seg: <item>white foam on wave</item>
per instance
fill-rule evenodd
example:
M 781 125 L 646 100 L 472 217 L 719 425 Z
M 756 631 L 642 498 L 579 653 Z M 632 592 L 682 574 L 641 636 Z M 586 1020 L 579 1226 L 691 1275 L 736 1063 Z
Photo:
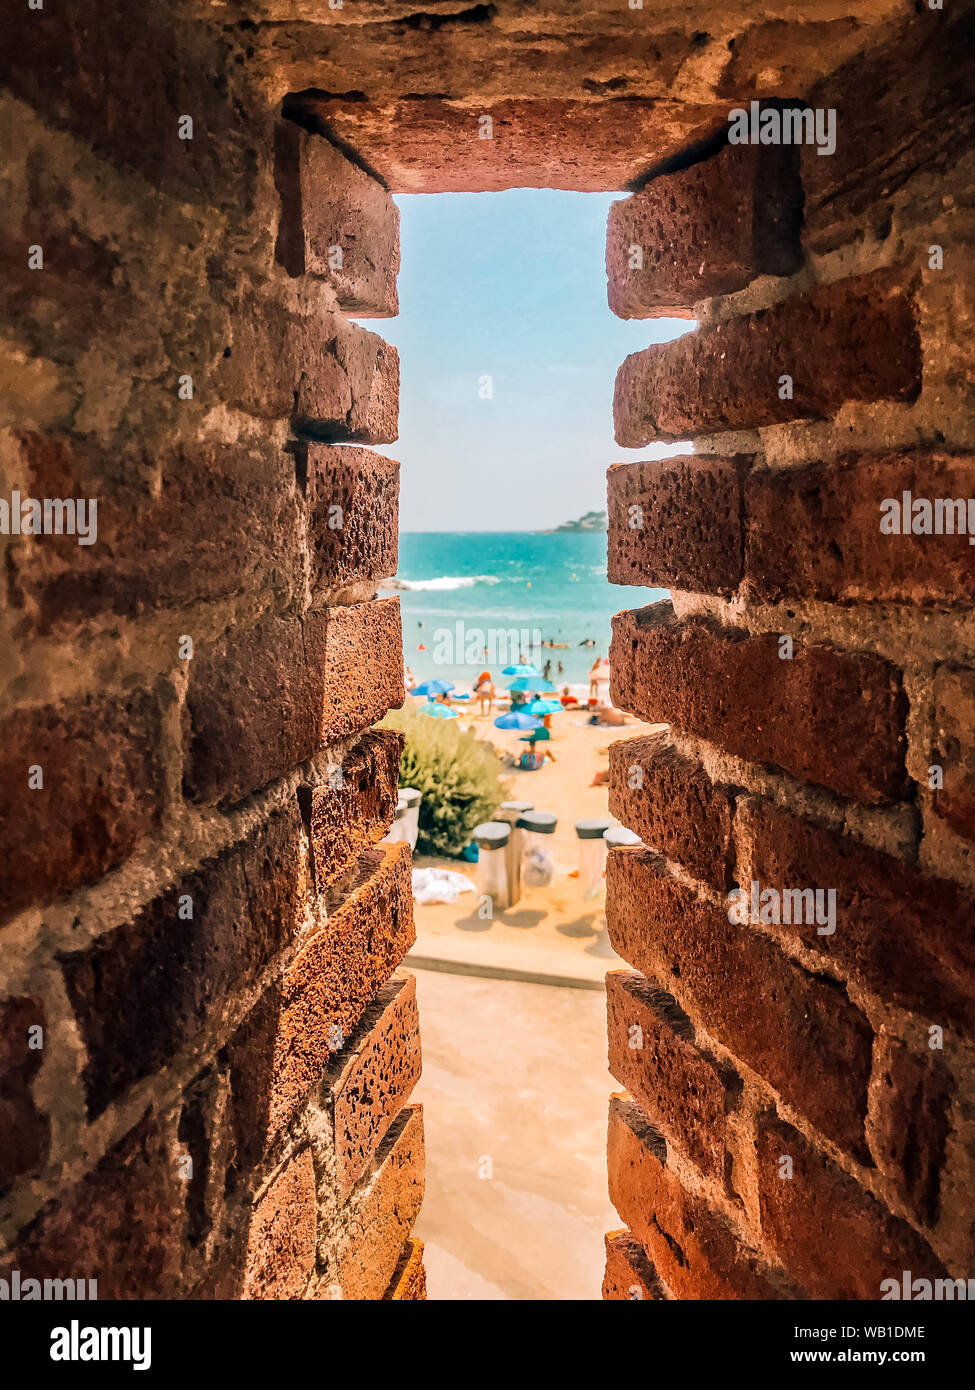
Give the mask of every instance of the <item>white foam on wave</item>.
M 431 579 L 411 581 L 397 578 L 386 581 L 383 587 L 406 591 L 445 591 L 471 587 L 480 584 L 490 585 L 500 582 L 498 577 L 489 575 L 479 576 L 444 576 Z

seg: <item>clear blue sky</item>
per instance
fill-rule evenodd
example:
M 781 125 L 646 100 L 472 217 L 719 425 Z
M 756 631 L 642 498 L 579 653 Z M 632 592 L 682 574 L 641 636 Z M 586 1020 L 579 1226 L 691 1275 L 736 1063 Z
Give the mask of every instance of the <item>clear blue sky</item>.
M 675 449 L 621 450 L 613 440 L 612 395 L 616 371 L 625 354 L 689 330 L 688 321 L 665 319 L 626 322 L 614 317 L 607 306 L 604 255 L 606 214 L 613 195 L 520 189 L 495 194 L 400 195 L 402 250 L 398 319 L 362 322 L 399 348 L 402 374 L 399 441 L 384 451 L 401 460 L 401 529 L 406 530 L 527 530 L 545 528 L 605 505 L 605 468 L 619 459 L 655 456 Z M 479 399 L 479 378 L 493 377 L 493 399 Z

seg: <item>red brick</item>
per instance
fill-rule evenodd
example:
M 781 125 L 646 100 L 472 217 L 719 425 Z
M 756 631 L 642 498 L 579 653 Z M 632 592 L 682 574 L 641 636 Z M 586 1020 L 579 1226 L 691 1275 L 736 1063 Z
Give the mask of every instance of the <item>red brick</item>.
M 310 1149 L 305 1149 L 290 1160 L 255 1206 L 250 1223 L 243 1292 L 243 1299 L 293 1300 L 300 1297 L 314 1269 L 315 1261 L 317 1220 L 315 1173 Z
M 773 1115 L 764 1115 L 758 1125 L 758 1183 L 763 1237 L 811 1299 L 881 1299 L 881 1281 L 889 1277 L 901 1282 L 902 1271 L 909 1270 L 917 1277 L 942 1277 L 946 1272 L 925 1243 L 905 1222 L 893 1216 L 835 1164 L 811 1147 L 796 1130 Z M 793 1177 L 780 1177 L 780 1158 L 792 1157 Z
M 942 767 L 943 786 L 933 792 L 932 800 L 934 812 L 957 834 L 975 842 L 975 750 L 972 746 L 971 732 L 975 725 L 975 670 L 942 663 L 935 671 L 933 686 L 933 717 L 935 728 L 935 740 L 930 756 L 931 764 Z
M 617 442 L 624 447 L 641 447 L 653 440 L 676 440 L 728 430 L 749 429 L 805 418 L 830 418 L 846 401 L 914 400 L 920 391 L 921 357 L 913 301 L 902 273 L 880 270 L 824 286 L 763 310 L 715 323 L 671 343 L 654 345 L 626 358 L 617 376 L 614 409 Z M 779 399 L 781 375 L 793 377 L 793 399 Z
M 193 658 L 184 716 L 186 751 L 184 792 L 192 801 L 236 800 L 291 770 L 324 747 L 366 727 L 404 700 L 401 635 L 398 600 L 389 599 L 308 613 L 303 621 L 273 618 L 256 628 L 232 630 L 209 651 L 198 652 Z M 364 667 L 359 658 L 364 650 L 372 655 Z
M 649 850 L 625 849 L 610 852 L 607 873 L 607 922 L 612 945 L 623 958 L 672 993 L 687 1013 L 837 1144 L 866 1161 L 864 1122 L 871 1061 L 872 1032 L 867 1021 L 836 983 L 808 973 L 787 957 L 770 939 L 747 927 L 731 924 L 725 911 L 693 896 L 687 888 L 660 873 L 660 862 Z
M 426 1284 L 426 1274 L 423 1262 L 423 1242 L 410 1237 L 404 1244 L 400 1259 L 389 1286 L 383 1296 L 384 1301 L 425 1301 L 427 1297 Z
M 608 577 L 610 583 L 679 588 L 728 596 L 735 592 L 743 575 L 743 529 L 742 477 L 748 462 L 744 457 L 728 459 L 705 456 L 615 464 L 608 471 Z
M 395 975 L 370 1005 L 331 1070 L 328 1082 L 338 1191 L 344 1197 L 362 1175 L 419 1078 L 421 1069 L 421 1051 L 415 980 L 411 974 Z
M 276 258 L 294 275 L 309 274 L 327 279 L 335 291 L 340 308 L 359 317 L 389 317 L 398 314 L 396 282 L 400 258 L 398 209 L 384 186 L 346 158 L 326 137 L 308 132 L 288 121 L 281 123 L 275 134 L 276 183 L 283 203 Z M 332 265 L 334 248 L 342 250 L 342 267 Z
M 132 1085 L 166 1065 L 205 1029 L 217 1033 L 222 1019 L 230 1016 L 241 993 L 256 983 L 265 967 L 297 933 L 308 872 L 297 806 L 279 813 L 140 910 L 129 922 L 98 937 L 91 946 L 63 957 L 64 980 L 88 1057 L 83 1074 L 90 1116 L 95 1117 Z
M 99 1300 L 177 1298 L 181 1283 L 185 1225 L 185 1186 L 178 1174 L 179 1155 L 174 1144 L 153 1114 L 149 1113 L 79 1182 L 60 1191 L 19 1236 L 10 1255 L 10 1268 L 19 1268 L 23 1278 L 96 1279 Z
M 665 1297 L 659 1279 L 642 1246 L 629 1232 L 624 1230 L 607 1234 L 605 1238 L 606 1265 L 602 1288 L 603 1301 L 662 1301 Z
M 298 315 L 271 298 L 260 299 L 249 293 L 243 296 L 236 310 L 233 337 L 213 376 L 213 387 L 219 400 L 261 418 L 291 418 L 297 432 L 327 442 L 386 444 L 397 438 L 399 369 L 397 351 L 378 337 L 336 315 Z
M 42 1002 L 28 997 L 15 997 L 0 1002 L 0 1192 L 4 1191 L 14 1179 L 28 1172 L 43 1161 L 47 1153 L 50 1127 L 47 1117 L 36 1109 L 32 1094 L 32 1085 L 43 1059 L 43 1050 L 31 1044 L 31 1030 L 39 1026 L 43 1031 L 46 1019 Z
M 728 752 L 759 764 L 777 766 L 796 777 L 871 804 L 907 794 L 910 784 L 905 771 L 905 722 L 907 703 L 899 670 L 878 656 L 795 642 L 791 659 L 780 658 L 777 633 L 752 636 L 739 629 L 722 627 L 708 618 L 677 619 L 669 602 L 617 614 L 613 621 L 611 695 L 615 704 L 650 722 L 669 722 L 682 732 L 712 740 Z
M 399 464 L 362 447 L 297 446 L 306 475 L 308 544 L 312 591 L 365 580 L 383 580 L 395 574 L 398 566 Z
M 747 531 L 745 570 L 749 587 L 762 599 L 805 598 L 844 602 L 873 601 L 954 603 L 975 598 L 975 549 L 964 535 L 901 535 L 881 533 L 881 504 L 888 498 L 900 503 L 906 490 L 915 498 L 969 498 L 975 495 L 975 458 L 923 451 L 889 455 L 851 454 L 836 463 L 752 472 L 745 484 Z
M 819 935 L 816 925 L 782 926 L 779 930 L 795 933 L 807 948 L 818 953 L 886 1000 L 920 1012 L 936 1023 L 955 1022 L 970 1032 L 975 1026 L 975 953 L 970 926 L 975 917 L 975 899 L 954 883 L 918 872 L 916 867 L 759 800 L 740 802 L 735 822 L 740 881 L 780 890 L 784 886 L 835 891 L 836 931 L 830 935 Z
M 621 318 L 642 318 L 673 314 L 689 317 L 697 301 L 738 291 L 759 275 L 790 275 L 800 267 L 801 191 L 796 147 L 725 146 L 711 157 L 682 170 L 657 177 L 633 197 L 610 205 L 606 257 L 610 309 Z M 636 245 L 642 249 L 642 269 L 629 269 L 630 247 Z
M 398 799 L 398 776 L 404 735 L 390 729 L 376 729 L 366 733 L 338 764 L 329 769 L 326 784 L 307 790 L 310 809 L 310 835 L 316 884 L 320 889 L 328 886 L 348 870 L 362 851 L 379 842 L 391 826 Z
M 386 1141 L 377 1170 L 347 1218 L 347 1230 L 343 1248 L 339 1253 L 335 1275 L 329 1279 L 329 1286 L 338 1283 L 344 1300 L 365 1301 L 381 1300 L 397 1270 L 403 1245 L 409 1235 L 422 1203 L 424 1188 L 424 1145 L 422 1107 L 413 1105 L 403 1112 Z
M 35 902 L 45 903 L 95 881 L 118 866 L 161 825 L 165 796 L 161 751 L 161 716 L 156 694 L 137 689 L 122 695 L 90 696 L 43 707 L 31 707 L 15 712 L 0 724 L 0 903 L 0 917 L 9 917 Z M 28 788 L 29 769 L 36 765 L 43 769 L 43 788 Z
M 922 1224 L 934 1227 L 940 1214 L 941 1179 L 950 1127 L 949 1108 L 954 1089 L 951 1076 L 939 1052 L 928 1049 L 926 1036 L 921 1047 L 913 1047 L 886 1035 L 879 1040 L 875 1064 L 874 1123 L 870 1134 L 871 1148 L 881 1169 L 892 1176 L 902 1200 Z
M 21 436 L 11 462 L 24 496 L 43 498 L 94 498 L 98 500 L 96 544 L 80 546 L 76 535 L 22 537 L 9 551 L 10 605 L 23 613 L 26 628 L 41 634 L 109 614 L 133 619 L 152 609 L 222 599 L 261 590 L 290 594 L 303 582 L 299 502 L 293 461 L 284 451 L 236 444 L 176 444 L 159 451 L 110 452 L 83 440 L 30 434 Z M 152 482 L 158 467 L 159 488 Z
M 411 858 L 408 846 L 399 843 L 364 852 L 354 884 L 346 888 L 347 897 L 336 893 L 325 924 L 298 953 L 285 974 L 275 1048 L 269 1115 L 271 1132 L 290 1119 L 358 1023 L 369 1003 L 375 998 L 415 940 L 411 883 Z
M 721 1180 L 726 1164 L 726 1113 L 735 1107 L 740 1081 L 728 1067 L 722 1067 L 694 1042 L 693 1027 L 672 998 L 639 975 L 615 970 L 606 976 L 610 1073 L 634 1098 L 654 1125 L 705 1173 Z
M 684 1188 L 668 1164 L 666 1145 L 633 1102 L 624 1096 L 613 1096 L 610 1106 L 608 1153 L 610 1199 L 623 1220 L 645 1248 L 649 1260 L 672 1293 L 681 1299 L 722 1300 L 774 1300 L 781 1297 L 757 1267 L 757 1258 L 741 1244 L 722 1216 Z
M 610 744 L 609 765 L 610 776 L 609 809 L 622 823 L 639 835 L 645 844 L 681 865 L 693 876 L 722 891 L 729 886 L 732 796 L 728 788 L 714 783 L 699 763 L 678 753 L 667 731 Z

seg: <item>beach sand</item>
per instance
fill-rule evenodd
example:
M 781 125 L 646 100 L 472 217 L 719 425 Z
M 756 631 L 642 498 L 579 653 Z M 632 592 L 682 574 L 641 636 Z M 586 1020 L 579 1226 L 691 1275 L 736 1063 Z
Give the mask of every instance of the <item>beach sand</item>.
M 464 892 L 454 904 L 415 905 L 417 941 L 412 954 L 421 959 L 453 963 L 474 973 L 501 973 L 511 978 L 558 977 L 601 989 L 606 970 L 625 966 L 611 949 L 606 932 L 603 894 L 583 903 L 578 877 L 570 876 L 577 869 L 579 841 L 574 828 L 577 819 L 608 815 L 608 786 L 593 784 L 597 773 L 608 771 L 608 749 L 613 742 L 664 727 L 644 724 L 628 716 L 624 727 L 590 727 L 587 713 L 582 709 L 553 715 L 551 740 L 537 747 L 551 750 L 556 759 L 535 772 L 504 768 L 508 789 L 505 799 L 532 801 L 536 810 L 554 812 L 559 820 L 552 841 L 556 870 L 552 885 L 525 889 L 518 903 L 490 921 L 478 916 L 478 895 Z M 495 729 L 492 716 L 461 717 L 461 723 L 500 750 L 517 754 L 529 747 L 522 732 Z M 449 868 L 477 882 L 477 864 L 416 855 L 413 866 Z

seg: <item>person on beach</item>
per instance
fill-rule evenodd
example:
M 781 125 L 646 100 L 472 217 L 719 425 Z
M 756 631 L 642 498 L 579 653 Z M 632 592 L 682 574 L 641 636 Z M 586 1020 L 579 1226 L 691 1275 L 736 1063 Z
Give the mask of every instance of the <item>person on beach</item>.
M 563 709 L 578 706 L 578 701 L 576 697 L 572 695 L 569 685 L 564 685 L 560 701 Z
M 589 698 L 591 704 L 593 700 L 600 701 L 602 694 L 599 687 L 609 682 L 609 663 L 604 658 L 597 656 L 589 672 L 590 687 Z
M 551 659 L 547 659 L 544 664 L 542 673 L 543 677 L 546 681 L 550 681 L 551 677 L 552 664 Z
M 480 714 L 485 715 L 490 715 L 495 697 L 495 691 L 490 671 L 485 670 L 479 675 L 475 691 L 480 707 Z

